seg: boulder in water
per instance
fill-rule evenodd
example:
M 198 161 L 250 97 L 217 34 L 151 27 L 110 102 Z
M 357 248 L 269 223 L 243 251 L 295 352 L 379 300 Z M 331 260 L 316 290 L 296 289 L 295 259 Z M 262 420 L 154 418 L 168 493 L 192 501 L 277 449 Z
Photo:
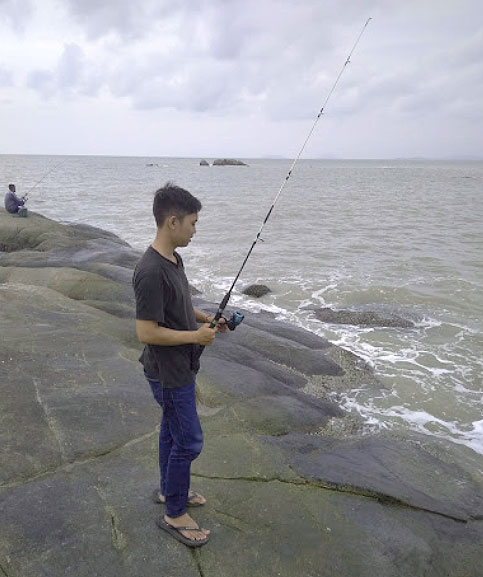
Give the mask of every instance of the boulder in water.
M 254 284 L 247 287 L 242 291 L 245 295 L 254 297 L 259 298 L 271 292 L 272 292 L 270 288 L 265 285 L 261 284 Z

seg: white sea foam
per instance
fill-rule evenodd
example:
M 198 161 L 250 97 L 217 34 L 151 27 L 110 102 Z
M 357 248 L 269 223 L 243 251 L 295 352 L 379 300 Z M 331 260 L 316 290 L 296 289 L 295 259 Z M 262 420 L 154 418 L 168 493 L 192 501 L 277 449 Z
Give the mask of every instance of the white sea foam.
M 414 431 L 425 435 L 434 436 L 464 445 L 483 455 L 483 420 L 473 422 L 469 430 L 462 428 L 461 424 L 456 421 L 447 421 L 437 417 L 424 410 L 413 410 L 403 405 L 395 405 L 387 409 L 380 408 L 373 400 L 365 404 L 358 403 L 357 396 L 346 396 L 338 401 L 345 410 L 358 413 L 363 419 L 368 428 L 384 430 L 396 428 L 402 424 Z M 364 391 L 355 391 L 359 393 Z
M 437 328 L 441 326 L 442 322 L 436 319 L 424 316 L 424 317 L 418 320 L 414 321 L 414 323 L 416 328 L 428 329 Z
M 454 349 L 455 344 L 437 349 L 429 345 L 421 346 L 421 341 L 408 339 L 399 342 L 399 348 L 395 348 L 391 339 L 386 343 L 377 340 L 373 342 L 375 329 L 347 326 L 325 325 L 314 330 L 323 337 L 327 331 L 335 333 L 336 338 L 332 338 L 332 343 L 347 349 L 361 357 L 381 376 L 386 384 L 398 383 L 403 377 L 413 392 L 409 395 L 405 393 L 406 401 L 416 398 L 424 399 L 424 403 L 437 403 L 441 391 L 447 391 L 448 396 L 456 395 L 454 402 L 466 403 L 471 400 L 481 402 L 483 395 L 481 391 L 473 391 L 463 386 L 457 376 L 464 375 L 470 370 L 464 364 L 468 357 L 460 355 L 455 356 Z M 483 434 L 481 422 L 476 420 L 472 428 L 457 420 L 447 420 L 436 416 L 427 411 L 400 404 L 387 408 L 388 397 L 384 395 L 379 399 L 366 399 L 362 391 L 352 391 L 350 395 L 345 396 L 342 403 L 347 410 L 354 411 L 360 415 L 369 429 L 384 429 L 405 426 L 417 432 L 444 438 L 469 447 L 483 455 Z M 427 317 L 418 327 L 423 333 L 428 329 L 438 329 L 443 323 L 433 322 Z M 399 397 L 395 388 L 393 401 Z M 400 346 L 405 341 L 409 342 L 411 346 Z M 451 413 L 452 409 L 449 405 L 446 410 Z M 461 337 L 464 343 L 464 335 L 458 333 Z

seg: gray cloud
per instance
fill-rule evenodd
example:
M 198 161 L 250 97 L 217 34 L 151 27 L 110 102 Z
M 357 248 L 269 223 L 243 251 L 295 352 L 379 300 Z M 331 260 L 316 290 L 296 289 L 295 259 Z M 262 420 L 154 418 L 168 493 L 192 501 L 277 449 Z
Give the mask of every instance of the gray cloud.
M 81 95 L 86 95 L 93 96 L 97 93 L 102 83 L 99 76 L 88 65 L 83 50 L 77 45 L 73 43 L 65 45 L 62 53 L 56 65 L 51 70 L 39 69 L 34 70 L 28 75 L 27 82 L 27 86 L 36 91 L 45 99 L 51 98 L 57 95 L 62 95 L 72 98 Z
M 180 0 L 176 2 L 161 0 L 143 0 L 143 2 L 135 2 L 124 0 L 65 0 L 64 6 L 68 9 L 73 18 L 84 28 L 88 37 L 92 39 L 100 38 L 114 32 L 124 40 L 133 40 L 142 37 L 154 27 L 158 25 L 159 21 L 182 9 L 188 3 Z
M 8 27 L 20 32 L 24 30 L 26 24 L 34 12 L 32 0 L 0 0 L 0 23 L 4 23 Z
M 13 85 L 13 73 L 11 70 L 0 65 L 0 87 L 8 87 Z
M 249 106 L 255 106 L 272 118 L 300 118 L 312 113 L 320 103 L 321 95 L 326 85 L 324 73 L 334 72 L 334 64 L 342 65 L 342 57 L 332 58 L 336 40 L 333 23 L 317 1 L 300 4 L 270 1 L 261 3 L 250 0 L 242 5 L 238 2 L 202 2 L 203 10 L 191 11 L 184 2 L 175 6 L 164 21 L 166 41 L 176 39 L 168 54 L 150 51 L 148 46 L 141 60 L 130 54 L 129 45 L 118 46 L 122 55 L 115 59 L 105 80 L 113 94 L 130 98 L 136 108 L 172 107 L 182 110 L 241 113 Z M 128 32 L 126 27 L 116 30 L 129 35 L 140 26 L 141 17 Z M 351 32 L 358 31 L 364 20 L 357 19 L 357 29 L 353 23 L 347 25 Z M 144 19 L 150 11 L 145 6 Z
M 449 126 L 474 132 L 483 115 L 483 46 L 482 5 L 476 0 L 408 0 L 399 3 L 392 0 L 346 0 L 342 5 L 339 0 L 197 0 L 145 0 L 137 4 L 127 0 L 64 0 L 61 5 L 48 0 L 32 9 L 32 2 L 0 0 L 3 21 L 9 26 L 27 26 L 27 31 L 17 35 L 19 51 L 31 36 L 36 39 L 35 49 L 47 43 L 48 67 L 38 57 L 32 70 L 24 54 L 24 71 L 14 70 L 17 83 L 27 77 L 27 86 L 44 99 L 55 99 L 57 106 L 65 100 L 83 102 L 88 97 L 99 95 L 138 119 L 177 112 L 176 118 L 208 120 L 219 128 L 225 121 L 262 123 L 279 128 L 287 121 L 293 125 L 313 119 L 324 101 L 367 17 L 374 17 L 325 112 L 341 126 L 356 126 L 368 133 L 364 122 L 371 122 L 371 137 L 384 140 L 389 131 L 415 133 L 424 121 L 428 134 L 427 141 L 438 142 L 438 132 Z M 45 23 L 54 9 L 60 30 L 45 31 Z M 12 81 L 12 72 L 0 68 L 0 84 Z M 52 62 L 52 54 L 58 53 L 57 61 Z
M 49 71 L 45 70 L 33 70 L 29 75 L 27 79 L 27 86 L 32 89 L 39 93 L 43 98 L 48 98 L 53 95 L 56 91 L 55 80 L 53 73 Z
M 84 65 L 84 55 L 82 49 L 75 44 L 70 44 L 65 46 L 64 51 L 59 61 L 57 69 L 57 75 L 58 85 L 60 89 L 71 88 L 77 86 L 82 76 Z

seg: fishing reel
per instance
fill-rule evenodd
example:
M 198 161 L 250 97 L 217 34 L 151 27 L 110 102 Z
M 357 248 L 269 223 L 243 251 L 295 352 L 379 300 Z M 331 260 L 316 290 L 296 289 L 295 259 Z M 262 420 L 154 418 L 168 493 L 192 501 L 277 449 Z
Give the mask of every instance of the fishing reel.
M 236 327 L 240 325 L 244 319 L 244 315 L 238 312 L 234 312 L 231 317 L 230 319 L 223 317 L 225 319 L 227 327 L 228 327 L 230 331 L 235 331 Z

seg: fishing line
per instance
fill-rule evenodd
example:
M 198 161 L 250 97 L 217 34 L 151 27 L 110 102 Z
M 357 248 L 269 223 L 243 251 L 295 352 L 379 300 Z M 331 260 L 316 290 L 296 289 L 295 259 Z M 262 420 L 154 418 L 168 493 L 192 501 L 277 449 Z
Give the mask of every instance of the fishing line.
M 232 292 L 242 272 L 256 245 L 261 238 L 261 234 L 265 225 L 270 217 L 275 206 L 282 192 L 290 178 L 294 169 L 314 131 L 316 126 L 324 112 L 326 107 L 346 68 L 364 32 L 372 18 L 368 18 L 364 25 L 351 50 L 339 73 L 326 98 L 300 150 L 283 181 L 277 193 L 245 258 L 228 291 L 220 303 L 214 318 L 210 324 L 210 328 L 214 328 L 221 317 L 229 301 Z M 231 318 L 231 322 L 234 322 L 234 326 L 241 323 L 244 315 L 240 315 L 240 318 L 234 321 Z M 200 356 L 204 348 L 200 347 Z
M 46 173 L 44 174 L 42 178 L 38 181 L 27 191 L 23 197 L 27 200 L 27 198 L 31 191 L 39 184 L 50 174 L 57 168 L 62 164 L 67 161 L 69 157 L 67 157 L 63 159 L 52 168 Z

